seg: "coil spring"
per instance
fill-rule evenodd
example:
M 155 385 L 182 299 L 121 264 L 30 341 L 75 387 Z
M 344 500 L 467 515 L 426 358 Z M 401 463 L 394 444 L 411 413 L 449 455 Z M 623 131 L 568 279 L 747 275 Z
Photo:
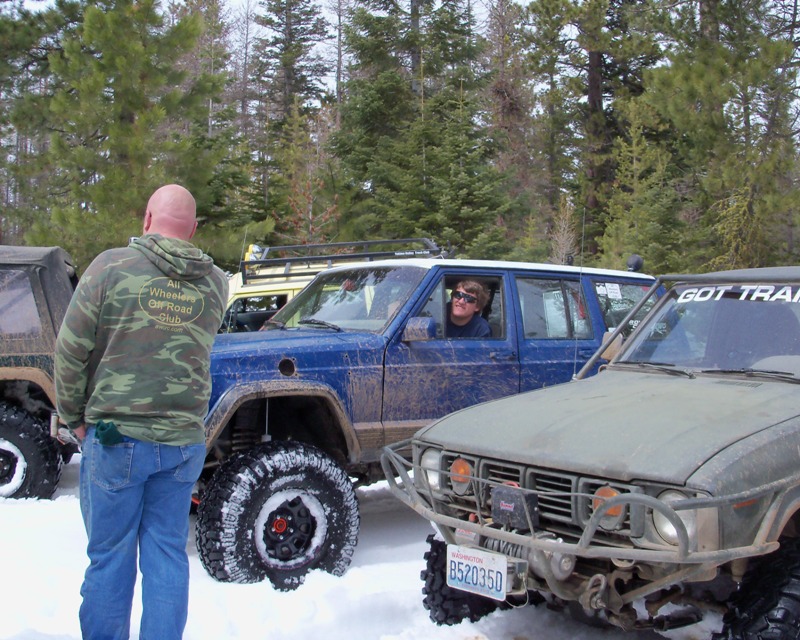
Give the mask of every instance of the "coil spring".
M 245 451 L 250 449 L 257 445 L 261 442 L 261 431 L 245 425 L 237 425 L 234 429 L 231 435 L 231 448 L 233 452 Z

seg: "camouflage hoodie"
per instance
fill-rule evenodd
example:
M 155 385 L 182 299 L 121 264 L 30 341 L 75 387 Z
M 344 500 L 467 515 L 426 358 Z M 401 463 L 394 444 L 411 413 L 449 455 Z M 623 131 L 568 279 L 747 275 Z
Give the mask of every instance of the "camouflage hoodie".
M 209 354 L 224 312 L 228 291 L 227 278 L 208 256 L 188 242 L 151 234 L 135 240 L 128 247 L 109 250 L 98 256 L 85 272 L 72 299 L 58 336 L 55 358 L 57 408 L 62 419 L 73 429 L 84 422 L 89 426 L 101 420 L 114 422 L 122 434 L 138 439 L 178 445 L 204 442 L 203 420 L 207 412 L 210 393 Z

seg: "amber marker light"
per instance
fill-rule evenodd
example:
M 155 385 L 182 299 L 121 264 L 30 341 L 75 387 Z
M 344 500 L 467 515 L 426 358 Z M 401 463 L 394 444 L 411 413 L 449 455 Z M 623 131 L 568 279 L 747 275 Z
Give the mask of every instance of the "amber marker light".
M 456 458 L 450 466 L 450 474 L 453 491 L 457 494 L 462 496 L 468 493 L 470 488 L 470 479 L 473 473 L 472 465 L 466 460 L 462 458 Z
M 613 488 L 607 485 L 606 485 L 596 489 L 592 503 L 593 511 L 597 511 L 606 500 L 620 495 L 620 492 Z M 617 505 L 604 512 L 604 517 L 618 517 L 623 514 L 623 505 Z
M 450 469 L 452 482 L 457 483 L 468 483 L 472 474 L 472 468 L 469 462 L 462 458 L 456 458 L 452 463 Z

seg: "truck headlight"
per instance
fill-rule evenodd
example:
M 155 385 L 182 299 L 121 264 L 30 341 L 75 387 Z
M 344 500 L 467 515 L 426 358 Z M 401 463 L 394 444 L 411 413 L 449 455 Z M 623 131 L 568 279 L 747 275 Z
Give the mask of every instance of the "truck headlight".
M 420 464 L 428 485 L 431 490 L 441 490 L 441 475 L 440 471 L 441 451 L 437 449 L 428 448 L 420 455 Z
M 676 528 L 664 515 L 653 509 L 653 522 L 656 530 L 661 537 L 668 543 L 674 545 L 678 545 L 678 536 Z M 685 527 L 690 541 L 697 535 L 697 514 L 695 510 L 679 510 L 675 512 L 683 523 Z M 659 500 L 668 504 L 677 502 L 688 499 L 686 495 L 676 490 L 668 490 L 661 493 L 658 497 Z

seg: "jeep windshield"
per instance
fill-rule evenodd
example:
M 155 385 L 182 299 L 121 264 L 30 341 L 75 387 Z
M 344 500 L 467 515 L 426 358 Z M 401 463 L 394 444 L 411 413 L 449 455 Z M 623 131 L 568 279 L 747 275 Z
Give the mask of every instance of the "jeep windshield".
M 355 331 L 382 332 L 419 284 L 428 270 L 410 266 L 396 266 L 386 267 L 376 266 L 348 269 L 339 269 L 322 273 L 267 322 L 266 329 L 308 328 L 329 331 Z
M 674 287 L 633 336 L 614 365 L 664 371 L 725 374 L 793 380 L 800 380 L 800 285 L 759 284 L 691 286 L 681 285 Z

